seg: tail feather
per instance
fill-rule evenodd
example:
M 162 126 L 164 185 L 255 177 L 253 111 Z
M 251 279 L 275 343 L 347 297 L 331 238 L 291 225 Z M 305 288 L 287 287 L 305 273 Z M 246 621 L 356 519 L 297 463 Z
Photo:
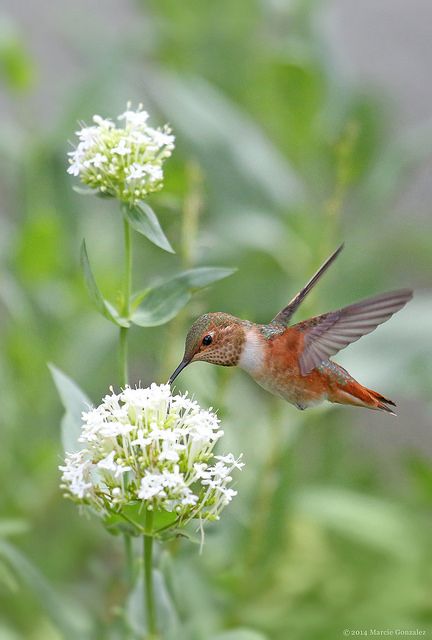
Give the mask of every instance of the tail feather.
M 396 407 L 396 403 L 393 401 L 372 390 L 367 390 L 372 397 L 377 403 L 377 409 L 385 411 L 392 415 L 396 416 L 397 414 L 391 409 L 389 405 Z
M 338 387 L 337 391 L 333 398 L 328 398 L 332 401 L 342 404 L 349 404 L 357 406 L 361 406 L 369 408 L 373 410 L 381 410 L 395 416 L 397 415 L 391 407 L 396 407 L 396 403 L 375 391 L 368 388 L 353 380 L 346 385 Z

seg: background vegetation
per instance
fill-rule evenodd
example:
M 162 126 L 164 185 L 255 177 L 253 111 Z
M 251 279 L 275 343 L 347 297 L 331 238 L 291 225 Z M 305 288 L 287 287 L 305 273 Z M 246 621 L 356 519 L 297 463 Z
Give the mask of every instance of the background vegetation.
M 170 121 L 177 136 L 177 150 L 167 166 L 166 190 L 151 200 L 177 253 L 178 266 L 222 265 L 238 267 L 235 275 L 196 295 L 184 311 L 166 327 L 132 331 L 131 357 L 134 382 L 165 381 L 179 360 L 188 323 L 204 310 L 224 310 L 259 322 L 272 318 L 342 238 L 347 242 L 345 252 L 299 314 L 299 319 L 392 287 L 417 286 L 416 298 L 399 316 L 337 358 L 361 381 L 398 401 L 401 415 L 396 419 L 353 409 L 325 407 L 302 413 L 261 391 L 241 372 L 196 364 L 185 371 L 177 385 L 194 393 L 201 403 L 215 406 L 223 418 L 228 450 L 244 452 L 246 467 L 238 483 L 239 497 L 208 533 L 202 557 L 188 541 L 179 543 L 172 560 L 160 557 L 187 640 L 216 639 L 224 629 L 245 629 L 231 640 L 338 638 L 344 628 L 399 628 L 432 630 L 432 553 L 430 543 L 432 488 L 430 448 L 431 329 L 430 256 L 432 248 L 431 219 L 420 219 L 412 209 L 394 213 L 394 203 L 432 147 L 428 126 L 408 136 L 395 136 L 391 108 L 374 94 L 352 86 L 339 75 L 317 20 L 319 4 L 309 3 L 157 0 L 136 3 L 136 19 L 108 51 L 80 15 L 75 21 L 80 81 L 41 122 L 32 115 L 35 96 L 50 96 L 50 84 L 41 80 L 24 32 L 6 16 L 0 27 L 0 64 L 2 89 L 11 107 L 0 126 L 1 199 L 0 240 L 0 475 L 1 497 L 0 546 L 0 639 L 116 638 L 116 609 L 122 601 L 122 545 L 63 499 L 58 487 L 61 446 L 59 436 L 61 409 L 46 363 L 53 362 L 73 377 L 96 402 L 117 377 L 116 330 L 93 311 L 79 268 L 79 245 L 85 235 L 100 287 L 114 300 L 120 287 L 119 216 L 116 205 L 77 195 L 66 172 L 65 154 L 78 120 L 89 120 L 93 112 L 110 117 L 122 111 L 127 100 L 144 103 L 156 122 Z M 169 275 L 174 259 L 137 236 L 135 243 L 136 263 L 146 282 Z

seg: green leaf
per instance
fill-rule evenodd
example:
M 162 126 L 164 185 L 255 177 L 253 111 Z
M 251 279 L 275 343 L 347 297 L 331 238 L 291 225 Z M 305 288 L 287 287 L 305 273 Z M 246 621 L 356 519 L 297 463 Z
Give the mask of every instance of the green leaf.
M 174 279 L 150 290 L 132 317 L 132 321 L 136 324 L 143 327 L 156 326 L 163 324 L 174 318 L 183 307 L 187 304 L 191 297 L 191 295 L 186 284 L 176 279 Z
M 13 572 L 9 566 L 5 562 L 1 561 L 0 564 L 0 585 L 6 586 L 8 590 L 14 593 L 17 593 L 19 589 L 19 584 Z M 1 632 L 0 628 L 0 637 L 2 637 Z
M 235 272 L 234 268 L 200 267 L 182 272 L 164 283 L 151 289 L 147 289 L 135 295 L 135 303 L 139 300 L 139 306 L 132 316 L 132 321 L 139 326 L 156 326 L 167 322 L 176 316 L 181 309 L 190 301 L 192 290 L 201 288 L 231 275 Z
M 28 523 L 24 520 L 11 518 L 0 520 L 0 537 L 7 537 L 11 536 L 18 535 L 28 532 L 29 528 Z
M 93 189 L 91 189 L 87 187 L 82 187 L 77 185 L 73 185 L 72 188 L 76 193 L 87 196 L 90 195 L 95 195 L 97 192 Z
M 7 87 L 17 93 L 21 93 L 30 89 L 35 79 L 35 66 L 32 58 L 27 49 L 25 39 L 16 31 L 14 23 L 10 22 L 2 15 L 0 26 L 0 77 L 5 80 Z
M 109 533 L 116 535 L 127 533 L 133 536 L 140 536 L 145 532 L 146 516 L 146 511 L 143 507 L 142 501 L 138 503 L 127 505 L 122 508 L 121 512 L 125 517 L 117 513 L 112 513 L 104 519 L 104 524 Z M 177 519 L 177 515 L 161 510 L 154 511 L 154 526 L 155 530 L 173 525 Z
M 146 75 L 146 89 L 168 119 L 190 144 L 206 168 L 217 158 L 219 171 L 212 171 L 212 180 L 216 180 L 220 201 L 227 194 L 232 203 L 237 188 L 241 193 L 241 197 L 250 203 L 254 200 L 257 194 L 265 196 L 267 201 L 279 207 L 303 197 L 304 188 L 297 173 L 278 149 L 263 132 L 260 126 L 243 111 L 238 106 L 230 97 L 217 88 L 201 78 L 191 76 L 187 78 L 160 72 Z
M 236 272 L 236 269 L 232 268 L 214 267 L 197 267 L 199 268 L 190 269 L 179 274 L 174 278 L 185 283 L 190 288 L 202 288 L 227 277 Z
M 65 411 L 61 424 L 62 443 L 65 451 L 70 452 L 76 452 L 83 446 L 77 441 L 81 432 L 82 421 L 81 416 L 82 412 L 88 409 L 92 404 L 90 400 L 86 395 L 76 384 L 73 380 L 52 364 L 48 364 L 49 368 Z
M 216 635 L 212 636 L 209 640 L 266 640 L 266 636 L 262 635 L 262 634 L 255 631 L 244 628 L 237 629 L 226 631 Z
M 93 302 L 100 313 L 107 319 L 119 326 L 128 327 L 130 323 L 126 320 L 120 317 L 119 315 L 111 305 L 105 301 L 99 289 L 95 280 L 90 266 L 85 241 L 83 240 L 81 248 L 81 264 L 85 279 L 87 290 Z
M 77 623 L 78 617 L 66 608 L 65 604 L 48 582 L 35 566 L 13 546 L 6 542 L 0 540 L 0 555 L 15 572 L 31 591 L 56 627 L 62 633 L 62 637 L 68 640 L 76 640 L 76 638 L 88 638 L 90 634 L 88 629 Z
M 138 232 L 145 236 L 154 244 L 168 252 L 175 253 L 171 245 L 161 227 L 158 219 L 154 211 L 148 204 L 143 202 L 132 207 L 125 205 L 123 208 L 124 215 L 132 227 Z
M 178 617 L 171 597 L 167 588 L 163 574 L 159 570 L 153 569 L 153 580 L 156 615 L 158 621 L 164 638 L 178 637 L 177 631 L 179 627 Z M 145 607 L 143 607 L 144 597 L 144 587 L 142 578 L 140 577 L 128 599 L 126 610 L 128 623 L 137 637 L 143 637 L 148 633 Z
M 412 524 L 409 511 L 401 506 L 378 498 L 342 489 L 330 487 L 311 487 L 301 491 L 296 495 L 295 504 L 299 512 L 321 525 L 355 542 L 384 553 L 392 555 L 402 559 L 417 560 L 419 546 L 415 529 Z

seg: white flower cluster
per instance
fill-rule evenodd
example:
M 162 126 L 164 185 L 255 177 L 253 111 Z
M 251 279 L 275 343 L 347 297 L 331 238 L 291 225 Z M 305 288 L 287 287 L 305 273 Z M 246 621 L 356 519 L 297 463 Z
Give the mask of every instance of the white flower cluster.
M 59 467 L 62 472 L 62 486 L 68 497 L 81 504 L 87 505 L 104 517 L 114 513 L 121 513 L 125 506 L 138 505 L 149 510 L 171 512 L 176 516 L 176 526 L 184 524 L 193 518 L 214 520 L 237 493 L 229 487 L 232 480 L 231 472 L 245 465 L 231 454 L 221 456 L 212 454 L 215 444 L 224 433 L 219 428 L 219 420 L 211 410 L 206 411 L 185 395 L 172 395 L 170 386 L 153 384 L 148 388 L 126 388 L 117 395 L 111 390 L 99 406 L 83 414 L 83 423 L 80 441 L 85 446 L 81 451 L 66 455 L 65 465 Z
M 162 167 L 164 160 L 170 156 L 174 147 L 174 138 L 168 125 L 161 128 L 152 128 L 147 124 L 148 114 L 140 104 L 136 111 L 131 110 L 129 102 L 126 111 L 117 118 L 124 123 L 124 127 L 118 128 L 111 120 L 105 119 L 97 115 L 93 116 L 94 126 L 83 127 L 76 132 L 79 142 L 76 148 L 68 154 L 69 164 L 68 173 L 80 177 L 81 181 L 92 189 L 103 194 L 115 197 L 124 202 L 133 205 L 143 199 L 147 194 L 159 190 L 163 183 L 163 172 Z

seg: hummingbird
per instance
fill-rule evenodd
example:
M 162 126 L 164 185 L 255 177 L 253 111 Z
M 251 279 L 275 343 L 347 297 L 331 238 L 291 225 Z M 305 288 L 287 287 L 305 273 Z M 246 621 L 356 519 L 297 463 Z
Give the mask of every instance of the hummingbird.
M 222 366 L 237 366 L 244 370 L 263 388 L 303 410 L 327 400 L 333 403 L 363 407 L 387 412 L 394 415 L 395 402 L 364 386 L 353 378 L 345 369 L 329 358 L 342 349 L 372 331 L 398 311 L 412 298 L 412 290 L 404 289 L 380 294 L 292 325 L 290 321 L 294 313 L 343 249 L 343 243 L 323 264 L 296 296 L 267 324 L 257 324 L 223 312 L 214 312 L 201 315 L 192 325 L 187 334 L 183 359 L 170 377 L 170 385 L 190 362 L 203 361 Z

